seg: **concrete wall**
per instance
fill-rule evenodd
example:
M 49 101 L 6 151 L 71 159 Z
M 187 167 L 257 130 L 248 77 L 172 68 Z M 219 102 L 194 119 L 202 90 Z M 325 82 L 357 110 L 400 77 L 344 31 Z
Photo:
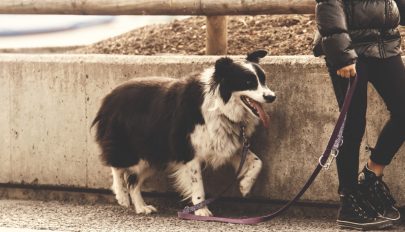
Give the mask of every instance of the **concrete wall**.
M 89 129 L 90 124 L 104 96 L 116 85 L 131 78 L 143 76 L 172 76 L 179 77 L 194 71 L 199 71 L 213 63 L 217 57 L 181 56 L 148 57 L 142 56 L 91 55 L 5 55 L 0 55 L 0 183 L 8 183 L 65 186 L 91 188 L 108 188 L 111 184 L 110 170 L 101 165 L 98 159 L 98 148 Z M 262 60 L 262 65 L 268 74 L 268 85 L 279 94 L 277 101 L 266 109 L 271 114 L 271 125 L 267 131 L 260 127 L 253 139 L 253 150 L 261 156 L 264 162 L 264 169 L 253 191 L 253 197 L 287 200 L 291 198 L 301 187 L 315 167 L 318 159 L 325 147 L 338 114 L 336 101 L 322 60 L 305 56 L 287 56 L 283 57 L 268 57 Z M 302 199 L 314 201 L 337 201 L 336 191 L 337 187 L 336 169 L 334 164 L 330 171 L 323 171 Z M 394 162 L 387 170 L 386 179 L 400 203 L 405 203 L 405 180 L 405 150 L 403 146 Z M 387 117 L 387 113 L 380 99 L 371 87 L 368 124 L 369 139 L 373 144 Z M 227 166 L 218 171 L 206 171 L 206 185 L 209 192 L 213 192 L 232 179 L 232 170 Z M 169 180 L 163 175 L 158 175 L 145 186 L 145 191 L 171 191 Z M 239 196 L 235 188 L 230 195 Z M 366 160 L 366 155 L 362 154 L 362 161 Z

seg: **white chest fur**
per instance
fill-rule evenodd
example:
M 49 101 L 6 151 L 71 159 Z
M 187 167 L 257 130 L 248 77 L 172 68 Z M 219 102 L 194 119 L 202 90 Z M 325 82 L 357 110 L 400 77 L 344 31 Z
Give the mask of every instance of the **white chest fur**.
M 220 97 L 217 89 L 210 93 L 208 88 L 213 70 L 208 69 L 201 77 L 201 81 L 207 88 L 205 91 L 205 98 L 201 108 L 205 123 L 202 125 L 197 125 L 190 136 L 191 142 L 195 150 L 195 154 L 198 158 L 214 168 L 216 168 L 228 162 L 231 157 L 241 152 L 242 142 L 240 135 L 241 131 L 240 125 L 244 124 L 246 128 L 245 132 L 248 137 L 252 135 L 259 120 L 251 118 L 252 116 L 248 114 L 241 104 L 243 104 L 232 96 L 227 104 L 225 104 Z
M 233 128 L 228 131 L 223 127 L 219 125 L 209 125 L 198 125 L 195 129 L 191 135 L 191 141 L 195 150 L 195 155 L 209 164 L 214 168 L 218 167 L 229 161 L 229 159 L 239 151 L 242 146 L 239 136 L 239 131 Z M 216 124 L 222 124 L 219 120 Z

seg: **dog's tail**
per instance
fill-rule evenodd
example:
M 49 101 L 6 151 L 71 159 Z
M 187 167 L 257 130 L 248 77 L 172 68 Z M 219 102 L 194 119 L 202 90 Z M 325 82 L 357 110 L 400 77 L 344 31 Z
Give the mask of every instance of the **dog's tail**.
M 96 115 L 89 128 L 90 132 L 92 131 L 93 127 L 95 127 L 96 131 L 95 138 L 97 142 L 100 142 L 105 134 L 107 126 L 106 121 L 107 123 L 106 116 L 107 115 L 108 115 L 106 111 L 106 100 L 104 99 Z
M 108 115 L 106 111 L 105 113 L 105 105 L 103 104 L 100 108 L 90 126 L 90 130 L 91 132 L 93 127 L 95 127 L 96 132 L 95 134 L 95 138 L 97 142 L 101 142 L 106 133 L 108 133 L 108 129 L 109 125 L 108 123 L 109 121 L 106 116 L 107 115 Z
M 90 131 L 101 119 L 101 117 L 100 112 L 98 113 L 97 114 L 95 118 L 92 122 L 90 127 Z
M 101 105 L 94 119 L 91 124 L 90 129 L 89 127 L 90 131 L 96 124 L 100 124 L 104 119 L 105 121 L 105 115 L 107 115 L 108 105 L 111 105 L 108 100 L 109 100 L 108 96 L 106 96 L 103 100 Z M 100 126 L 101 125 L 97 126 L 100 127 Z M 99 129 L 98 127 L 97 129 Z

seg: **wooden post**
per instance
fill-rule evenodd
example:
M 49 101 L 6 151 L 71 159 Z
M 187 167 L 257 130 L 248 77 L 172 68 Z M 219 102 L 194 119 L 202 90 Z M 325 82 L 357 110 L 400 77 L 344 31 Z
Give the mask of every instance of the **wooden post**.
M 207 16 L 206 19 L 206 29 L 207 33 L 206 44 L 206 55 L 226 55 L 227 53 L 227 16 Z

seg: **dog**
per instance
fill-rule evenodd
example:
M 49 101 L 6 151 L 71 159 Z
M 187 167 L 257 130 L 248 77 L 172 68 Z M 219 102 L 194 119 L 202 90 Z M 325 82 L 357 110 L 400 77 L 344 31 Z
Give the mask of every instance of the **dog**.
M 133 79 L 117 87 L 104 98 L 101 106 L 91 126 L 96 126 L 96 140 L 101 150 L 101 158 L 105 165 L 111 167 L 113 180 L 112 189 L 119 204 L 128 208 L 132 202 L 137 214 L 147 214 L 158 211 L 154 206 L 146 204 L 141 195 L 141 187 L 145 180 L 154 174 L 156 170 L 165 170 L 174 180 L 175 189 L 186 199 L 191 199 L 192 204 L 197 204 L 205 200 L 205 195 L 202 177 L 202 166 L 209 166 L 214 169 L 227 163 L 232 164 L 237 170 L 241 156 L 242 145 L 240 127 L 245 126 L 245 132 L 248 137 L 252 135 L 260 121 L 267 127 L 269 121 L 269 117 L 261 104 L 274 102 L 276 94 L 266 86 L 266 74 L 259 65 L 259 59 L 267 56 L 267 51 L 258 50 L 251 53 L 242 61 L 235 61 L 228 57 L 219 58 L 213 66 L 200 73 L 180 79 L 156 77 Z M 249 193 L 262 167 L 262 161 L 249 149 L 245 163 L 239 177 L 239 190 L 244 197 Z M 198 216 L 212 216 L 209 208 L 205 207 L 194 212 Z

